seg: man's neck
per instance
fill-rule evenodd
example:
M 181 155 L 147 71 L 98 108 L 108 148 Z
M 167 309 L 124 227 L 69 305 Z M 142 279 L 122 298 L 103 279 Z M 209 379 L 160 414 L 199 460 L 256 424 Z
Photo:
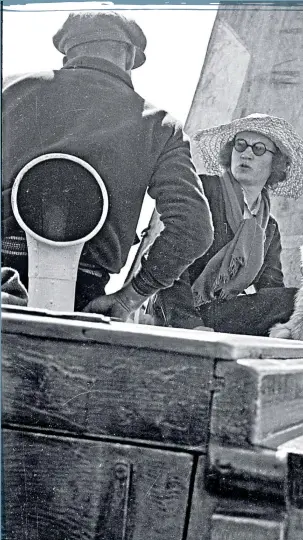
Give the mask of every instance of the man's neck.
M 90 47 L 90 50 L 88 46 L 93 44 L 86 44 L 79 46 L 75 47 L 68 52 L 67 57 L 68 60 L 72 60 L 78 57 L 85 56 L 91 58 L 102 60 L 106 60 L 111 63 L 130 74 L 129 70 L 126 69 L 126 64 L 125 57 L 112 54 L 110 50 L 104 49 L 101 50 L 97 47 L 94 48 Z

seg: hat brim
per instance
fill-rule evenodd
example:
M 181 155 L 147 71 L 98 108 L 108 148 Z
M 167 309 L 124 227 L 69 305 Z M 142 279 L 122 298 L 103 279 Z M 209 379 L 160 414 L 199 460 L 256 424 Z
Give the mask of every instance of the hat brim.
M 53 38 L 53 43 L 57 50 L 63 54 L 66 55 L 68 51 L 74 47 L 85 43 L 107 41 L 114 41 L 123 43 L 127 43 L 135 48 L 135 56 L 133 70 L 143 65 L 146 60 L 145 54 L 143 50 L 134 44 L 127 34 L 119 31 L 118 28 L 104 29 L 101 35 L 99 31 L 83 32 L 79 32 L 74 36 L 68 36 L 63 33 L 61 28 Z
M 260 114 L 256 114 L 243 118 L 237 119 L 229 123 L 198 131 L 193 140 L 201 156 L 206 169 L 209 174 L 218 175 L 222 174 L 223 168 L 219 162 L 219 158 L 220 150 L 224 147 L 226 143 L 232 140 L 238 132 L 245 131 L 251 131 L 262 134 L 272 140 L 282 153 L 288 157 L 290 163 L 287 169 L 285 181 L 278 183 L 270 187 L 275 195 L 293 198 L 297 198 L 303 195 L 303 141 L 295 131 L 291 124 L 281 118 Z
M 145 63 L 146 59 L 146 57 L 145 53 L 141 50 L 137 48 L 136 47 L 136 51 L 135 56 L 133 69 L 135 69 L 141 66 Z

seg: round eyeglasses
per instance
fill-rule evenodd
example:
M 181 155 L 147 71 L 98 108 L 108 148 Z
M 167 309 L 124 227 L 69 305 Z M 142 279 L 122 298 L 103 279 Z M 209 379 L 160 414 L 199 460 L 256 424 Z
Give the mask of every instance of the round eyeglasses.
M 255 156 L 260 156 L 264 155 L 267 151 L 273 154 L 274 155 L 275 153 L 267 148 L 264 143 L 260 142 L 257 142 L 252 145 L 248 144 L 246 140 L 244 139 L 235 139 L 234 143 L 234 147 L 237 152 L 241 153 L 245 151 L 247 147 L 251 147 L 253 152 Z

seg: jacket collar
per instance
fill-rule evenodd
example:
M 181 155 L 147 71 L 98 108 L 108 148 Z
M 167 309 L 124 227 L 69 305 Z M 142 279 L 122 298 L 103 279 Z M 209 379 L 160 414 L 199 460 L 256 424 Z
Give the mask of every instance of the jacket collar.
M 113 63 L 105 59 L 94 57 L 80 56 L 73 59 L 65 61 L 64 65 L 62 69 L 70 69 L 81 68 L 94 70 L 98 71 L 102 73 L 107 73 L 115 77 L 121 79 L 125 83 L 131 88 L 134 88 L 132 83 L 131 78 L 127 73 Z
M 266 235 L 264 245 L 264 258 L 268 250 L 270 244 L 273 238 L 276 228 L 276 224 L 273 220 L 269 219 L 269 220 L 266 231 Z

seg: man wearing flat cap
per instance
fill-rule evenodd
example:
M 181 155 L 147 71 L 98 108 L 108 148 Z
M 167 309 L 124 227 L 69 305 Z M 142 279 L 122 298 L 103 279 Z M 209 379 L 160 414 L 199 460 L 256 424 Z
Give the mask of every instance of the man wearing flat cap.
M 16 268 L 24 285 L 27 280 L 26 238 L 14 218 L 10 201 L 12 185 L 18 173 L 26 163 L 42 154 L 59 152 L 76 156 L 93 166 L 104 181 L 109 197 L 109 211 L 102 230 L 84 246 L 80 261 L 77 280 L 75 309 L 107 314 L 125 320 L 150 296 L 159 290 L 171 286 L 193 261 L 204 253 L 212 243 L 213 231 L 209 208 L 200 181 L 195 172 L 191 159 L 188 141 L 179 124 L 166 112 L 151 105 L 135 92 L 131 78 L 131 70 L 140 67 L 145 61 L 146 38 L 139 26 L 119 13 L 111 11 L 71 13 L 53 39 L 54 46 L 64 55 L 63 66 L 60 70 L 23 76 L 8 84 L 3 95 L 4 130 L 3 145 L 3 163 L 2 264 Z M 124 265 L 136 235 L 136 229 L 144 196 L 146 192 L 154 199 L 163 224 L 163 230 L 150 249 L 147 257 L 143 258 L 140 270 L 130 283 L 115 294 L 104 296 L 104 289 L 111 274 L 118 273 Z

